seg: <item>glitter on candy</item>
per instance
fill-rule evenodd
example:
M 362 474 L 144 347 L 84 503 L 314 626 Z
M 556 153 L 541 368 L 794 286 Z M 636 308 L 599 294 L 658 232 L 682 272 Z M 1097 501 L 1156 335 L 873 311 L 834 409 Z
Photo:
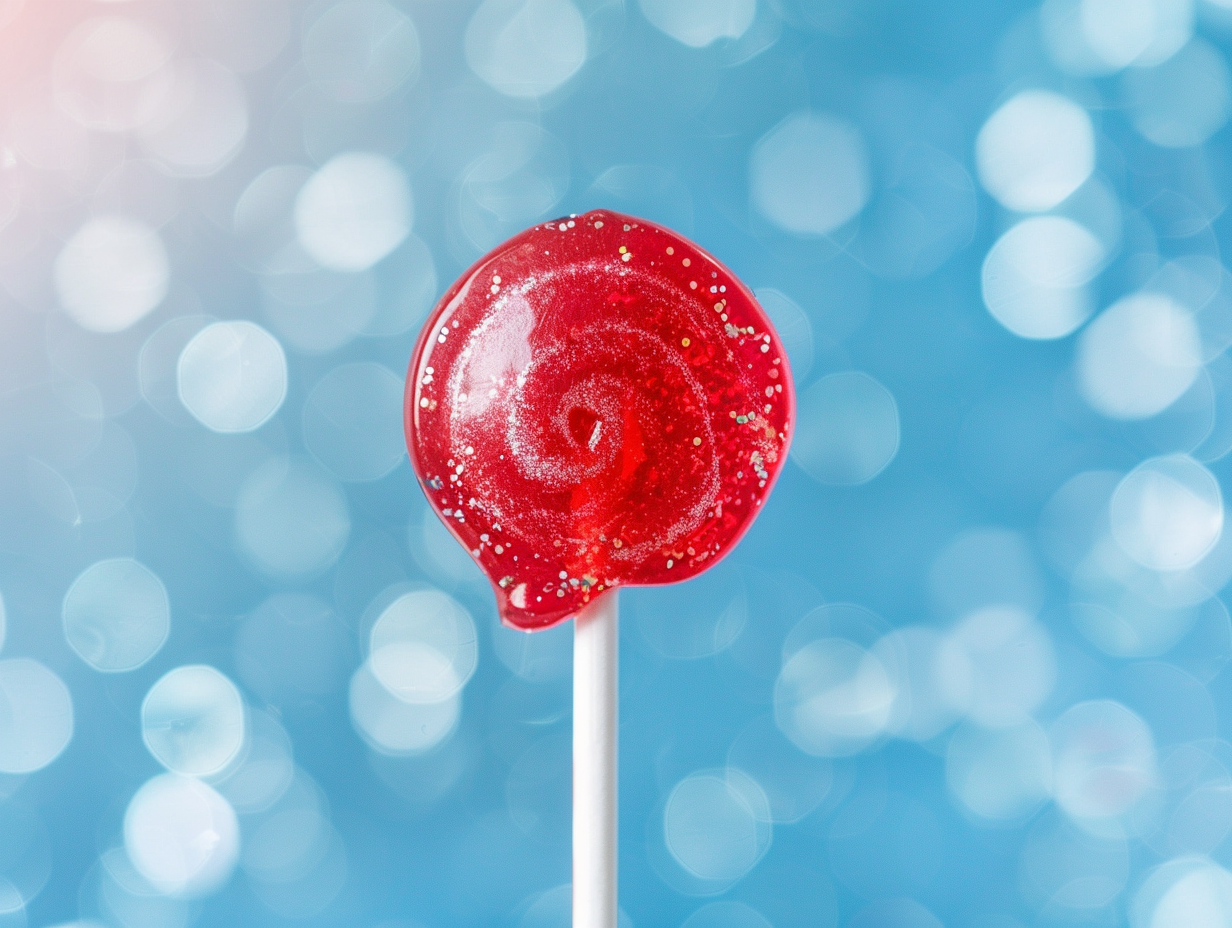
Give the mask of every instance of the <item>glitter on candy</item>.
M 411 459 L 432 506 L 492 580 L 503 621 L 522 630 L 544 629 L 568 618 L 598 594 L 618 586 L 643 586 L 682 581 L 703 571 L 735 546 L 758 512 L 786 458 L 795 403 L 786 353 L 756 300 L 731 272 L 694 244 L 657 225 L 604 210 L 534 226 L 481 259 L 446 293 L 427 322 L 411 363 L 406 401 L 406 425 Z

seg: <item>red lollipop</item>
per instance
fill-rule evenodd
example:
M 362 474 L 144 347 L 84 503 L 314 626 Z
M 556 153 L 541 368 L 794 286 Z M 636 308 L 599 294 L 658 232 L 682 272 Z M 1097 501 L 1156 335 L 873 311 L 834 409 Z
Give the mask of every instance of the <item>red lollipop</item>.
M 405 422 L 411 461 L 434 510 L 492 580 L 503 622 L 526 631 L 545 628 L 576 615 L 574 653 L 573 928 L 616 928 L 617 587 L 678 582 L 700 573 L 731 550 L 755 518 L 785 460 L 795 404 L 786 353 L 753 296 L 726 268 L 691 242 L 657 225 L 603 210 L 530 228 L 482 258 L 442 297 L 421 334 L 408 376 Z
M 681 581 L 701 573 L 733 548 L 755 518 L 785 461 L 795 401 L 786 353 L 757 301 L 729 270 L 695 244 L 653 223 L 602 210 L 531 227 L 479 260 L 445 293 L 425 325 L 409 369 L 405 419 L 410 459 L 433 508 L 491 579 L 504 623 L 525 630 L 543 629 L 573 616 L 608 590 Z

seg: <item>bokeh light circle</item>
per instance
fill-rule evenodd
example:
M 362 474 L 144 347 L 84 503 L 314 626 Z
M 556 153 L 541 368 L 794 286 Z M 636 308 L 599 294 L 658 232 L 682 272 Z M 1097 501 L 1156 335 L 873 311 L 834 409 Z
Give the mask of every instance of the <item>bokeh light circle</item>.
M 125 672 L 141 666 L 157 653 L 167 639 L 170 629 L 170 604 L 166 589 L 159 577 L 143 564 L 131 558 L 116 558 L 97 562 L 77 577 L 65 596 L 62 608 L 62 620 L 67 641 L 80 658 L 97 670 L 105 672 Z
M 213 784 L 239 814 L 258 814 L 268 809 L 281 798 L 291 785 L 295 774 L 292 743 L 286 731 L 272 713 L 258 710 L 249 713 L 245 742 L 242 752 Z
M 169 66 L 176 41 L 151 23 L 128 17 L 107 16 L 85 20 L 67 36 L 57 53 L 53 68 L 53 84 L 56 103 L 72 120 L 87 128 L 108 132 L 119 132 L 139 127 L 158 114 L 171 94 L 173 80 Z
M 831 638 L 817 640 L 802 647 L 785 663 L 776 683 L 774 696 L 776 722 L 787 737 L 806 753 L 821 756 L 847 756 L 865 749 L 883 733 L 890 718 L 896 693 L 890 675 L 879 659 L 856 644 L 844 639 Z
M 1194 29 L 1194 3 L 1190 0 L 1081 0 L 1079 7 L 1079 21 L 1083 38 L 1093 53 L 1110 69 L 1118 69 L 1133 65 L 1139 67 L 1156 65 L 1171 58 L 1189 39 Z
M 826 800 L 835 785 L 834 764 L 829 759 L 805 755 L 792 745 L 775 723 L 773 716 L 766 714 L 755 719 L 737 737 L 728 751 L 727 761 L 729 766 L 746 772 L 761 786 L 767 798 L 774 823 L 791 824 L 801 821 Z
M 943 689 L 950 704 L 978 724 L 992 729 L 1023 724 L 1051 692 L 1056 678 L 1055 656 L 1048 630 L 1022 609 L 1005 606 L 988 606 L 969 615 L 952 630 L 942 646 L 939 656 Z
M 439 591 L 428 589 L 406 592 L 384 609 L 373 626 L 369 638 L 371 671 L 381 684 L 402 701 L 410 703 L 437 703 L 455 696 L 474 673 L 478 659 L 478 641 L 474 623 L 469 613 L 453 598 Z
M 391 4 L 382 0 L 345 0 L 329 7 L 311 23 L 304 36 L 303 63 L 308 72 L 337 100 L 353 104 L 375 101 L 414 81 L 419 69 L 421 52 L 418 31 L 410 18 Z
M 1020 726 L 990 730 L 971 725 L 958 729 L 950 739 L 946 755 L 946 779 L 952 791 L 966 809 L 978 817 L 995 821 L 1021 820 L 1040 808 L 1052 795 L 1052 760 L 1048 737 L 1036 723 L 1027 722 Z
M 986 256 L 981 272 L 982 291 L 985 305 L 992 316 L 1016 336 L 1032 339 L 1053 339 L 1068 335 L 1086 321 L 1093 308 L 1086 286 L 1097 274 L 1105 256 L 1103 247 L 1091 232 L 1073 220 L 1057 216 L 1027 218 L 1013 226 L 999 238 Z
M 748 30 L 756 14 L 756 0 L 639 0 L 640 9 L 649 22 L 662 32 L 684 45 L 694 48 L 702 48 L 722 39 L 737 40 Z
M 500 93 L 517 98 L 535 98 L 547 94 L 561 86 L 581 68 L 587 57 L 587 37 L 586 26 L 581 14 L 571 0 L 484 0 L 468 22 L 464 39 L 466 62 L 480 78 Z
M 195 334 L 181 352 L 177 367 L 177 388 L 182 405 L 203 425 L 216 432 L 233 433 L 253 431 L 267 422 L 281 407 L 287 392 L 287 360 L 280 343 L 262 327 L 244 320 L 209 324 Z
M 1093 172 L 1095 161 L 1094 131 L 1087 111 L 1068 98 L 1048 91 L 1031 90 L 1018 93 L 999 107 L 981 128 L 976 140 L 976 163 L 982 185 L 1003 207 L 1020 212 L 1039 212 L 1054 208 L 1078 189 Z
M 171 772 L 199 777 L 220 772 L 234 759 L 243 746 L 245 734 L 245 711 L 242 698 L 234 683 L 219 671 L 207 665 L 186 665 L 174 669 L 159 679 L 148 692 L 141 706 L 142 737 L 151 754 Z
M 292 577 L 311 574 L 326 569 L 338 559 L 350 533 L 351 519 L 347 500 L 341 489 L 312 463 L 298 459 L 277 458 L 262 465 L 243 482 L 236 501 L 235 526 L 239 548 L 260 571 L 274 577 Z
M 892 682 L 895 694 L 887 727 L 889 732 L 900 738 L 922 742 L 931 740 L 953 724 L 961 715 L 947 697 L 940 677 L 943 671 L 941 652 L 945 637 L 935 629 L 919 626 L 907 626 L 895 630 L 882 638 L 873 646 L 872 652 L 886 668 L 892 668 Z
M 191 44 L 199 53 L 241 73 L 257 72 L 274 61 L 290 39 L 292 30 L 292 11 L 287 0 L 268 0 L 257 5 L 243 0 L 214 0 L 206 6 L 194 9 L 189 15 Z
M 1155 749 L 1150 729 L 1142 719 L 1123 705 L 1111 700 L 1096 700 L 1077 704 L 1066 711 L 1051 726 L 1049 734 L 1053 749 L 1056 803 L 1068 814 L 1079 819 L 1099 819 L 1116 817 L 1130 810 L 1152 783 L 1156 775 Z
M 667 801 L 664 812 L 664 838 L 670 853 L 681 866 L 700 879 L 717 882 L 731 882 L 739 879 L 753 868 L 769 848 L 773 836 L 768 802 L 760 786 L 745 773 L 733 767 L 695 772 L 675 785 Z
M 1110 502 L 1110 523 L 1113 536 L 1125 552 L 1142 566 L 1155 570 L 1174 571 L 1192 567 L 1210 552 L 1221 536 L 1224 516 L 1222 495 L 1218 481 L 1207 468 L 1184 454 L 1149 459 L 1133 470 L 1118 484 Z
M 1086 401 L 1097 411 L 1111 418 L 1128 420 L 1148 418 L 1171 406 L 1193 383 L 1201 366 L 1202 350 L 1198 329 L 1190 313 L 1170 298 L 1160 294 L 1142 293 L 1124 297 L 1099 315 L 1084 331 L 1079 341 L 1076 363 L 1079 390 Z
M 753 148 L 750 163 L 750 193 L 752 204 L 767 220 L 787 232 L 802 235 L 826 235 L 858 215 L 869 199 L 871 184 L 867 151 L 859 129 L 844 120 L 824 113 L 799 113 L 786 119 L 760 139 Z
M 430 751 L 451 736 L 458 723 L 461 712 L 461 699 L 458 693 L 439 701 L 430 703 L 413 703 L 402 700 L 381 683 L 366 663 L 356 671 L 351 680 L 349 698 L 351 717 L 356 730 L 371 749 L 381 754 L 397 757 L 413 756 Z
M 55 283 L 61 305 L 69 316 L 83 328 L 97 332 L 119 332 L 132 326 L 159 305 L 167 293 L 170 274 L 168 256 L 159 234 L 141 221 L 120 215 L 107 215 L 90 219 L 68 239 L 56 260 L 54 269 Z
M 873 479 L 887 467 L 899 450 L 900 430 L 897 404 L 891 392 L 874 378 L 862 372 L 852 371 L 828 375 L 820 379 L 800 396 L 797 414 L 797 431 L 790 454 L 809 475 L 823 484 L 842 486 L 858 485 Z
M 326 856 L 334 834 L 329 818 L 328 798 L 320 787 L 303 771 L 293 771 L 290 783 L 278 798 L 258 814 L 245 818 L 245 832 L 240 864 L 257 889 L 283 887 L 315 895 L 315 891 L 309 884 Z
M 0 661 L 0 774 L 28 774 L 45 767 L 58 757 L 71 740 L 74 729 L 74 714 L 71 694 L 60 678 L 40 662 L 27 658 L 12 658 Z
M 249 128 L 247 100 L 243 85 L 235 75 L 217 62 L 205 58 L 176 61 L 168 102 L 156 116 L 140 128 L 139 134 L 146 149 L 167 172 L 177 176 L 206 177 L 221 169 L 242 147 Z
M 411 193 L 405 174 L 396 164 L 380 154 L 356 151 L 336 155 L 311 176 L 299 191 L 295 203 L 294 221 L 298 239 L 305 252 L 325 268 L 346 272 L 362 271 L 372 266 L 395 250 L 410 232 L 413 217 Z
M 1232 925 L 1232 873 L 1209 859 L 1194 856 L 1170 861 L 1159 869 L 1175 872 L 1166 874 L 1157 872 L 1158 876 L 1172 877 L 1171 883 L 1159 894 L 1157 899 L 1147 900 L 1142 899 L 1154 877 L 1143 887 L 1136 902 L 1153 902 L 1148 912 L 1142 912 L 1142 921 L 1135 921 L 1135 928 L 1227 928 Z
M 1167 148 L 1185 148 L 1202 144 L 1226 124 L 1232 111 L 1232 74 L 1224 57 L 1216 48 L 1201 40 L 1193 40 L 1173 57 L 1155 67 L 1127 72 L 1122 79 L 1132 123 L 1141 135 L 1157 145 Z
M 240 252 L 236 259 L 245 267 L 271 275 L 303 273 L 307 262 L 298 241 L 294 217 L 296 198 L 314 172 L 301 164 L 276 164 L 263 169 L 240 193 L 230 217 L 230 225 L 239 242 Z
M 157 891 L 173 896 L 193 898 L 211 894 L 227 882 L 238 860 L 240 839 L 239 827 L 235 812 L 224 798 L 208 785 L 190 777 L 162 774 L 146 782 L 131 799 L 124 817 L 125 849 L 134 866 Z

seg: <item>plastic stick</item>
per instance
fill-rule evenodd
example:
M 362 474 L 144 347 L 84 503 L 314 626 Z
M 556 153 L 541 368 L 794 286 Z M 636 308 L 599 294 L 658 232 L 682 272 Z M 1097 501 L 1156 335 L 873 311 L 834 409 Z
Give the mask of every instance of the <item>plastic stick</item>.
M 573 731 L 573 928 L 617 928 L 617 768 L 618 746 L 618 593 L 612 590 L 586 606 L 575 620 Z

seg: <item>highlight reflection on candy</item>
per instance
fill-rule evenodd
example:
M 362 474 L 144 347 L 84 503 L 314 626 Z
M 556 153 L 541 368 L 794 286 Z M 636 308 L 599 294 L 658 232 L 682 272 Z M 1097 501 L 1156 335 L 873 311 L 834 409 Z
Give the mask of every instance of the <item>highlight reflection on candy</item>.
M 411 364 L 405 403 L 409 455 L 433 508 L 491 578 L 505 624 L 529 630 L 548 627 L 575 614 L 594 597 L 619 586 L 671 583 L 695 576 L 732 549 L 754 519 L 785 460 L 795 404 L 786 353 L 754 298 L 732 273 L 691 242 L 655 224 L 606 211 L 596 211 L 530 228 L 481 259 L 445 294 L 426 324 Z

